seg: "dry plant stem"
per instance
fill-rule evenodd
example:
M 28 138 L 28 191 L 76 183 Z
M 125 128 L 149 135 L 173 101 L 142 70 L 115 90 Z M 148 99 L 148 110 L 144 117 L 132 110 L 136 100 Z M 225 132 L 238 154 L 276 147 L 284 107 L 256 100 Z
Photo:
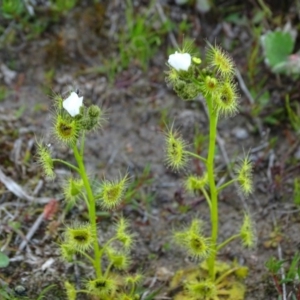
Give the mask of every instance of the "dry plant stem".
M 88 209 L 89 211 L 89 220 L 92 227 L 92 228 L 96 234 L 97 233 L 96 214 L 96 205 L 92 190 L 88 179 L 83 161 L 83 157 L 80 154 L 76 145 L 73 148 L 74 155 L 78 165 L 79 169 L 79 173 L 83 181 L 86 191 L 88 199 L 89 205 Z M 97 238 L 95 238 L 94 245 L 94 267 L 97 277 L 99 277 L 102 275 L 101 264 L 100 251 L 98 242 Z
M 207 161 L 207 168 L 209 185 L 210 193 L 211 207 L 210 211 L 211 221 L 211 225 L 212 229 L 211 234 L 212 250 L 207 260 L 207 263 L 209 271 L 210 278 L 215 281 L 215 274 L 214 269 L 215 265 L 215 261 L 217 253 L 217 248 L 218 226 L 218 193 L 215 182 L 214 171 L 214 160 L 215 152 L 216 136 L 218 116 L 217 111 L 213 108 L 210 96 L 207 100 L 208 111 L 209 115 L 209 149 Z
M 279 294 L 280 295 L 282 296 L 283 292 L 282 294 L 282 289 L 281 289 L 279 281 L 276 275 L 274 273 L 272 276 L 273 281 L 277 291 Z

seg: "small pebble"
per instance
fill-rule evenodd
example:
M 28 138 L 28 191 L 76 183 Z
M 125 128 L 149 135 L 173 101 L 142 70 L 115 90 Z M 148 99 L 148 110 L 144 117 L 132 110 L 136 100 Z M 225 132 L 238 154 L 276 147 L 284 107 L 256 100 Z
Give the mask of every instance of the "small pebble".
M 233 129 L 233 133 L 236 138 L 239 139 L 244 140 L 242 139 L 247 139 L 249 136 L 248 131 L 246 129 L 238 127 L 237 127 Z

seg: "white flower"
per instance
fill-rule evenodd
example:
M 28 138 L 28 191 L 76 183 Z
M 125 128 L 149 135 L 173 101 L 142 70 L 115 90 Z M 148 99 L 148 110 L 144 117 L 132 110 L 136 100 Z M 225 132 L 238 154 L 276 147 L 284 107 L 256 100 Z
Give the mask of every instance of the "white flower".
M 73 117 L 79 114 L 80 112 L 80 108 L 83 104 L 82 105 L 83 99 L 83 97 L 79 97 L 77 93 L 73 92 L 72 92 L 68 98 L 63 101 L 63 105 L 64 109 L 66 109 L 71 116 Z
M 191 55 L 188 53 L 178 53 L 176 50 L 175 54 L 171 54 L 169 57 L 168 63 L 169 63 L 171 67 L 172 67 L 178 71 L 183 70 L 183 71 L 187 71 L 189 68 L 191 64 Z

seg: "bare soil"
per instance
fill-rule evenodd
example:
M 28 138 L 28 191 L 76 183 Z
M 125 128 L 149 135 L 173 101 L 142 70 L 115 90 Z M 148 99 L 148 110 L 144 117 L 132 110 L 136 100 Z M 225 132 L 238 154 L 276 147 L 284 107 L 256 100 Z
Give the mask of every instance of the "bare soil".
M 163 36 L 161 45 L 145 72 L 135 59 L 127 69 L 116 75 L 114 82 L 110 83 L 105 73 L 88 72 L 91 68 L 103 65 L 105 59 L 113 54 L 117 56 L 117 34 L 125 23 L 124 5 L 118 0 L 103 4 L 103 14 L 92 15 L 93 5 L 86 0 L 51 26 L 36 39 L 26 40 L 26 34 L 19 31 L 15 43 L 8 45 L 1 45 L 0 64 L 14 70 L 15 75 L 11 81 L 7 80 L 2 68 L 1 86 L 8 88 L 8 94 L 0 104 L 0 165 L 2 172 L 20 185 L 29 194 L 39 198 L 48 197 L 58 200 L 59 208 L 51 220 L 44 220 L 26 248 L 18 254 L 18 248 L 24 237 L 43 210 L 46 203 L 19 198 L 0 182 L 0 245 L 8 244 L 5 251 L 11 259 L 9 267 L 1 270 L 0 279 L 12 288 L 20 284 L 26 287 L 29 298 L 35 300 L 40 290 L 52 283 L 59 287 L 52 296 L 47 294 L 46 299 L 65 299 L 61 290 L 65 279 L 79 284 L 81 279 L 92 275 L 92 270 L 81 262 L 77 267 L 60 261 L 57 246 L 62 227 L 55 228 L 62 215 L 64 206 L 60 186 L 68 171 L 61 166 L 57 167 L 58 177 L 53 181 L 46 180 L 35 161 L 35 139 L 42 137 L 50 144 L 56 157 L 73 160 L 69 150 L 58 145 L 51 135 L 51 117 L 49 113 L 54 93 L 66 94 L 73 89 L 79 89 L 87 104 L 99 104 L 106 112 L 107 119 L 101 130 L 88 136 L 86 143 L 86 164 L 90 173 L 97 178 L 112 178 L 128 171 L 133 180 L 140 177 L 145 167 L 149 164 L 152 182 L 142 186 L 134 198 L 108 217 L 99 216 L 98 221 L 104 237 L 110 235 L 110 227 L 115 217 L 121 213 L 130 220 L 131 228 L 137 235 L 137 242 L 134 251 L 131 272 L 140 271 L 145 275 L 144 289 L 149 292 L 162 288 L 155 299 L 172 299 L 168 294 L 168 285 L 173 273 L 179 269 L 193 266 L 194 262 L 172 243 L 172 229 L 181 227 L 196 216 L 209 224 L 209 213 L 203 197 L 187 196 L 183 189 L 182 182 L 186 173 L 199 171 L 199 165 L 192 160 L 185 172 L 175 173 L 166 168 L 164 158 L 164 136 L 165 122 L 178 128 L 193 150 L 193 137 L 197 132 L 205 136 L 208 132 L 207 119 L 201 99 L 183 103 L 165 84 L 164 73 L 168 47 L 172 46 L 169 33 Z M 285 113 L 284 96 L 289 91 L 292 101 L 299 101 L 299 83 L 287 78 L 276 78 L 264 65 L 262 61 L 257 63 L 261 74 L 256 74 L 253 81 L 249 81 L 249 57 L 255 42 L 246 26 L 229 24 L 216 13 L 200 14 L 191 6 L 178 6 L 172 1 L 161 1 L 160 6 L 176 25 L 186 18 L 191 24 L 190 35 L 199 49 L 204 50 L 206 37 L 211 42 L 216 41 L 230 51 L 243 78 L 246 86 L 250 89 L 267 78 L 262 89 L 270 92 L 270 102 L 256 118 L 252 113 L 254 106 L 241 89 L 241 113 L 232 118 L 221 120 L 219 127 L 220 141 L 230 160 L 226 160 L 219 143 L 216 162 L 220 178 L 228 176 L 228 166 L 249 150 L 255 167 L 255 193 L 245 200 L 235 188 L 228 189 L 220 195 L 220 241 L 236 232 L 243 220 L 243 211 L 248 210 L 255 221 L 257 233 L 257 246 L 251 251 L 243 249 L 238 242 L 230 244 L 220 254 L 220 259 L 226 261 L 236 260 L 241 264 L 249 267 L 249 275 L 246 280 L 247 292 L 246 299 L 277 299 L 278 295 L 264 264 L 273 254 L 276 258 L 280 250 L 283 258 L 289 260 L 299 248 L 300 215 L 298 210 L 293 204 L 293 180 L 299 173 L 299 139 L 292 130 Z M 83 219 L 86 213 L 84 206 L 72 209 L 66 216 L 66 223 L 76 218 Z M 247 4 L 237 7 L 239 13 L 249 20 L 256 6 Z M 283 111 L 277 124 L 271 125 L 265 121 L 265 117 L 274 114 L 277 108 Z M 147 7 L 147 1 L 134 1 L 137 14 Z M 173 33 L 179 41 L 183 35 L 175 28 Z M 11 222 L 18 222 L 21 227 L 13 231 Z M 48 268 L 44 264 L 50 259 L 55 260 Z M 236 6 L 222 3 L 225 10 Z M 88 15 L 97 18 L 89 23 Z M 206 155 L 205 142 L 201 154 Z

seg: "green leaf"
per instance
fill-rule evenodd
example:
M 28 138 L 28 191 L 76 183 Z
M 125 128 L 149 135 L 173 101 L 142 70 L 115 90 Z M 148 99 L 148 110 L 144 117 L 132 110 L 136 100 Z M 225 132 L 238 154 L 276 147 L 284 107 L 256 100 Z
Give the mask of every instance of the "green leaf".
M 53 285 L 50 285 L 44 288 L 41 293 L 40 292 L 38 299 L 36 300 L 40 300 L 44 299 L 46 293 L 53 288 L 57 286 L 55 284 L 51 284 Z
M 278 31 L 274 32 L 270 32 L 265 35 L 262 39 L 262 45 L 264 49 L 266 59 L 267 59 L 268 63 L 272 68 L 277 65 L 285 61 L 290 54 L 292 53 L 294 46 L 294 41 L 292 37 L 289 33 L 281 32 L 282 31 Z
M 8 256 L 1 252 L 0 253 L 0 268 L 4 268 L 8 266 L 9 264 L 9 260 Z
M 8 293 L 4 290 L 0 290 L 0 296 L 2 296 L 4 300 L 5 299 L 11 299 L 8 297 L 10 297 Z M 2 299 L 1 297 L 0 299 Z
M 297 252 L 296 252 L 293 258 L 289 269 L 287 274 L 287 278 L 291 279 L 293 282 L 296 278 L 296 275 L 299 268 L 300 254 Z

